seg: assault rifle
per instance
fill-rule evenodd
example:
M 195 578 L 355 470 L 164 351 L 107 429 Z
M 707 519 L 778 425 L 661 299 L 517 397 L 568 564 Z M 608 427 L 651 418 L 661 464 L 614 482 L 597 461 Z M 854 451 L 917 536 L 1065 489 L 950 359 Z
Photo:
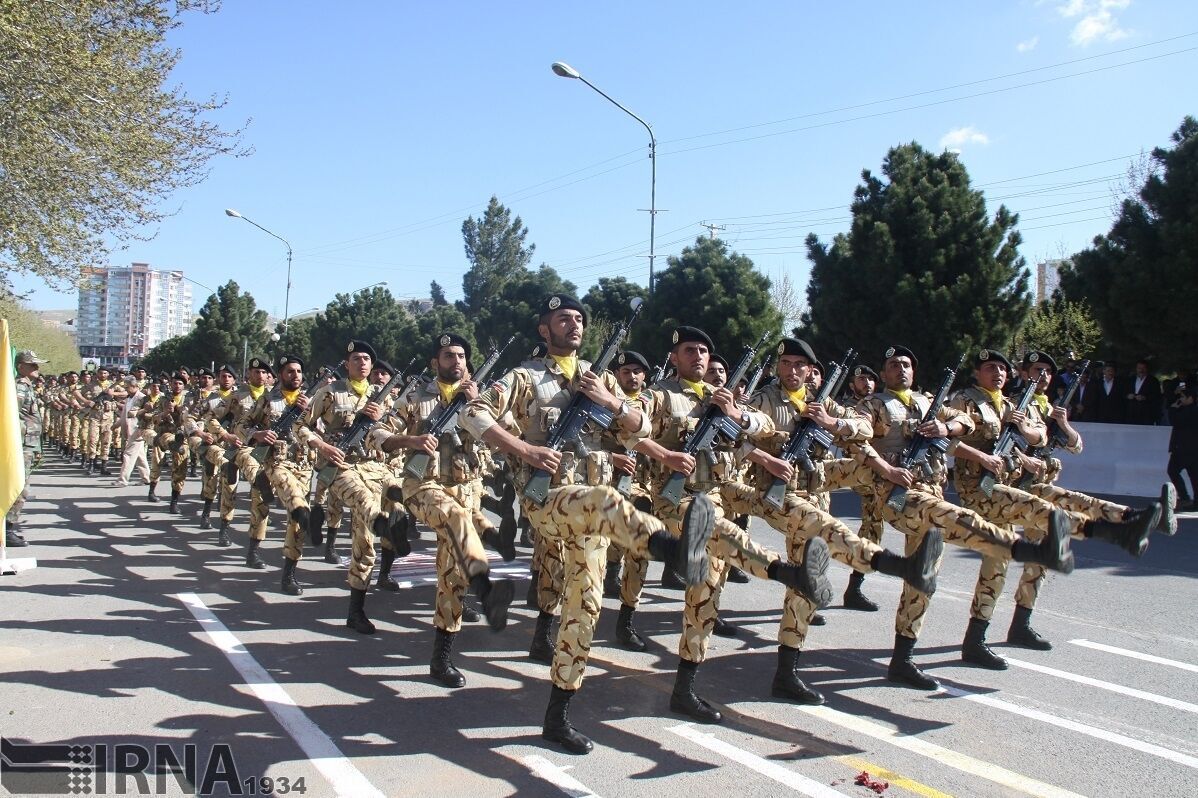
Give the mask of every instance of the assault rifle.
M 717 406 L 709 403 L 703 415 L 682 447 L 682 453 L 693 456 L 700 454 L 708 461 L 709 465 L 714 465 L 716 459 L 712 449 L 717 437 L 721 436 L 730 442 L 735 441 L 743 430 L 739 422 L 730 418 Z M 753 346 L 745 347 L 742 357 L 728 380 L 727 385 L 738 385 L 745 377 L 759 349 L 765 342 L 769 334 L 765 333 Z M 680 471 L 675 471 L 670 475 L 660 495 L 676 507 L 681 501 L 687 475 Z
M 816 469 L 811 452 L 814 445 L 818 444 L 826 448 L 831 448 L 834 440 L 832 435 L 817 424 L 813 419 L 801 418 L 786 445 L 778 457 L 790 465 L 798 464 L 806 473 L 813 473 Z M 834 390 L 848 370 L 848 365 L 856 356 L 856 351 L 850 348 L 839 363 L 832 363 L 834 368 L 824 381 L 812 402 L 820 405 L 833 395 Z M 772 506 L 779 509 L 783 506 L 787 481 L 775 476 L 763 499 Z
M 772 355 L 766 357 L 755 369 L 746 386 L 744 394 L 746 399 L 752 396 L 755 392 L 765 371 L 768 367 L 772 359 Z
M 654 369 L 646 384 L 651 385 L 655 384 L 664 378 L 669 362 L 669 356 L 668 352 L 665 358 L 659 365 L 657 365 Z
M 360 411 L 351 423 L 343 432 L 335 444 L 336 448 L 347 454 L 356 449 L 360 449 L 367 435 L 377 422 Z M 385 399 L 392 389 L 396 387 L 405 376 L 407 370 L 412 368 L 419 358 L 414 357 L 405 369 L 392 376 L 388 382 L 369 396 L 368 402 Z M 325 485 L 331 484 L 339 469 L 336 464 L 331 463 L 320 470 L 317 481 Z
M 1005 467 L 1004 471 L 1012 471 L 1016 468 L 1015 451 L 1028 452 L 1030 445 L 1014 422 L 1007 422 L 1003 427 L 995 444 L 992 454 L 1002 459 Z M 1045 371 L 1038 380 L 1029 383 L 1024 390 L 1014 412 L 1024 412 L 1031 402 L 1036 390 L 1047 374 Z M 994 487 L 997 482 L 997 475 L 985 469 L 979 483 L 979 488 L 988 498 L 992 495 Z
M 1034 448 L 1028 453 L 1032 456 L 1042 459 L 1049 457 L 1057 448 L 1069 444 L 1067 440 L 1055 419 L 1048 419 L 1046 444 Z M 1072 372 L 1074 377 L 1064 396 L 1054 403 L 1054 406 L 1067 408 L 1072 401 L 1080 384 L 1079 376 L 1089 368 L 1090 360 L 1081 361 Z M 1035 475 L 1029 471 L 1021 477 L 1018 487 L 1025 490 L 1035 481 Z
M 426 433 L 438 438 L 447 433 L 453 438 L 454 446 L 460 446 L 461 442 L 457 437 L 458 414 L 466 403 L 466 395 L 459 391 L 436 417 L 430 420 Z M 404 471 L 407 475 L 417 479 L 423 479 L 427 472 L 431 457 L 426 451 L 420 450 L 410 454 L 405 465 Z M 476 374 L 469 375 L 472 381 L 479 383 L 486 379 L 489 373 L 494 367 L 503 353 L 517 336 L 513 335 L 499 348 L 492 347 L 487 357 Z
M 897 463 L 900 468 L 916 471 L 925 479 L 930 479 L 933 474 L 928 458 L 933 449 L 944 455 L 947 451 L 949 444 L 948 438 L 929 438 L 915 431 Z M 920 425 L 935 420 L 946 403 L 951 386 L 958 372 L 964 363 L 966 355 L 963 353 L 956 368 L 948 368 L 944 370 L 942 382 L 932 402 L 920 421 Z M 902 485 L 895 485 L 886 501 L 887 505 L 897 512 L 901 512 L 906 505 L 908 488 Z
M 592 423 L 601 428 L 608 428 L 614 420 L 613 412 L 600 405 L 580 391 L 576 391 L 572 397 L 570 403 L 549 432 L 546 447 L 560 452 L 568 443 L 577 453 L 582 454 L 580 436 L 586 425 Z M 629 329 L 639 315 L 643 306 L 643 300 L 637 296 L 631 302 L 632 312 L 626 320 L 615 328 L 609 337 L 598 360 L 593 363 L 590 371 L 600 375 L 610 365 Z M 543 504 L 547 498 L 553 476 L 549 472 L 539 468 L 534 470 L 522 494 L 538 504 Z
M 289 437 L 296 421 L 304 411 L 297 402 L 286 408 L 269 428 L 275 435 L 277 440 L 284 440 Z M 309 401 L 325 383 L 325 379 L 336 374 L 337 370 L 325 366 L 320 369 L 311 384 L 303 394 Z M 254 447 L 251 454 L 259 463 L 264 462 L 273 444 L 261 444 Z

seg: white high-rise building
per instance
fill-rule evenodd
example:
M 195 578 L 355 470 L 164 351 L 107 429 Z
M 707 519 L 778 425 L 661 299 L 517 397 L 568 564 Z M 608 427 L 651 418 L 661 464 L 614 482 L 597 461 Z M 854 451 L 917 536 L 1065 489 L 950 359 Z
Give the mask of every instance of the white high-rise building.
M 93 269 L 86 273 L 79 294 L 78 312 L 76 318 L 77 340 L 81 357 L 98 359 L 102 365 L 126 365 L 167 339 L 190 332 L 194 321 L 191 287 L 179 270 L 153 270 L 147 263 L 135 263 L 128 267 L 112 267 Z
M 1051 299 L 1053 294 L 1060 286 L 1060 277 L 1059 270 L 1070 262 L 1066 259 L 1050 259 L 1037 264 L 1036 277 L 1036 302 L 1040 303 Z

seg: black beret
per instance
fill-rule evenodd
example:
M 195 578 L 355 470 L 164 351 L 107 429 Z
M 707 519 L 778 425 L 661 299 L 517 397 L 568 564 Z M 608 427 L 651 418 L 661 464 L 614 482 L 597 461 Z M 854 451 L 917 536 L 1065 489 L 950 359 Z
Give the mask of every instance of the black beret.
M 202 376 L 215 377 L 215 375 L 210 369 L 206 368 L 200 368 L 197 373 L 197 376 Z
M 622 366 L 631 365 L 638 365 L 642 367 L 646 373 L 650 372 L 651 368 L 645 357 L 636 351 L 630 350 L 626 350 L 619 353 L 616 358 L 614 364 L 616 369 Z
M 567 294 L 556 293 L 547 297 L 543 302 L 539 310 L 538 315 L 542 317 L 555 311 L 562 309 L 575 310 L 582 314 L 584 325 L 587 324 L 588 319 L 586 310 L 580 302 L 575 298 Z
M 899 344 L 895 344 L 887 347 L 883 354 L 881 362 L 884 369 L 886 361 L 892 357 L 901 356 L 907 356 L 911 361 L 913 368 L 918 368 L 918 359 L 910 349 Z
M 709 351 L 714 351 L 714 344 L 708 335 L 700 329 L 690 326 L 676 326 L 671 338 L 671 345 L 675 346 L 679 344 L 693 342 L 705 344 Z
M 1046 353 L 1041 351 L 1029 351 L 1024 357 L 1022 366 L 1026 368 L 1031 365 L 1039 363 L 1047 366 L 1054 375 L 1058 372 L 1058 366 L 1054 359 Z
M 800 356 L 806 358 L 812 365 L 820 365 L 818 360 L 809 344 L 801 339 L 791 338 L 783 338 L 779 343 L 776 349 L 777 356 Z
M 160 381 L 164 381 L 169 379 L 169 375 L 165 372 L 161 372 L 157 375 L 156 379 Z
M 713 352 L 710 356 L 710 360 L 709 364 L 718 362 L 723 365 L 726 373 L 730 371 L 728 361 L 722 356 Z
M 856 365 L 852 371 L 852 375 L 854 378 L 860 376 L 867 376 L 876 381 L 874 382 L 880 381 L 880 377 L 878 375 L 873 369 L 866 365 Z
M 387 361 L 382 359 L 372 362 L 372 371 L 380 371 L 385 372 L 390 375 L 394 375 L 397 373 L 393 366 Z
M 170 378 L 172 380 L 178 380 L 186 382 L 185 371 L 179 370 L 174 373 Z
M 378 356 L 373 347 L 367 342 L 359 340 L 351 340 L 347 346 L 347 354 L 351 354 L 359 352 L 368 354 L 372 360 L 377 360 Z
M 451 332 L 444 332 L 434 340 L 432 350 L 432 357 L 438 357 L 441 349 L 450 346 L 459 346 L 463 348 L 467 363 L 471 362 L 472 354 L 472 349 L 468 342 L 461 336 Z
M 238 373 L 231 365 L 227 364 L 223 364 L 217 371 L 218 375 L 223 372 L 232 375 L 235 379 L 239 379 Z
M 272 366 L 268 360 L 258 357 L 249 358 L 247 369 L 258 369 L 266 371 L 269 373 L 273 374 Z
M 987 362 L 1001 362 L 1007 369 L 1009 373 L 1013 370 L 1013 366 L 1007 357 L 997 350 L 982 348 L 978 353 L 975 359 L 975 366 L 980 366 Z
M 289 364 L 299 364 L 301 371 L 304 370 L 304 362 L 297 356 L 289 354 L 283 354 L 278 357 L 276 362 L 280 370 L 285 366 Z
M 544 358 L 548 352 L 547 344 L 543 342 L 538 342 L 533 348 L 528 358 L 534 360 Z
M 180 366 L 177 371 L 177 373 L 186 373 L 190 375 L 193 371 L 188 367 L 184 366 Z

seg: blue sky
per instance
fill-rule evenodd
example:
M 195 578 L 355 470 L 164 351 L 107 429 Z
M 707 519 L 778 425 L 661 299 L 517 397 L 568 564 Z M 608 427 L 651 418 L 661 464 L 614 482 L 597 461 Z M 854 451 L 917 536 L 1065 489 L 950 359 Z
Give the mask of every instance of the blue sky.
M 291 313 L 324 306 L 333 294 L 385 280 L 398 297 L 426 297 L 431 279 L 459 298 L 465 260 L 459 228 L 466 215 L 479 215 L 493 193 L 523 219 L 537 248 L 533 264 L 550 263 L 583 292 L 604 275 L 647 282 L 649 166 L 646 131 L 582 83 L 553 76 L 549 64 L 561 59 L 652 124 L 659 143 L 657 185 L 659 266 L 705 231 L 701 221 L 725 226 L 720 235 L 771 276 L 805 287 L 809 270 L 802 239 L 812 231 L 826 240 L 848 226 L 847 208 L 863 167 L 877 171 L 889 146 L 914 140 L 931 149 L 956 148 L 994 211 L 1000 201 L 1020 214 L 1028 262 L 1075 251 L 1108 228 L 1117 184 L 1135 155 L 1164 143 L 1186 113 L 1196 113 L 1192 77 L 1198 73 L 1198 3 L 1135 0 L 1064 0 L 991 3 L 687 3 L 517 4 L 252 2 L 228 0 L 219 14 L 191 16 L 172 41 L 185 52 L 175 77 L 193 96 L 228 93 L 229 105 L 218 117 L 230 126 L 252 117 L 245 137 L 253 156 L 215 162 L 209 180 L 176 196 L 154 239 L 112 254 L 114 265 L 145 260 L 157 268 L 177 268 L 209 287 L 233 277 L 269 312 L 282 316 L 286 265 L 283 245 L 222 211 L 230 206 L 290 240 L 295 250 Z M 74 294 L 54 292 L 35 280 L 16 280 L 37 308 L 74 307 Z M 196 286 L 197 306 L 209 292 Z

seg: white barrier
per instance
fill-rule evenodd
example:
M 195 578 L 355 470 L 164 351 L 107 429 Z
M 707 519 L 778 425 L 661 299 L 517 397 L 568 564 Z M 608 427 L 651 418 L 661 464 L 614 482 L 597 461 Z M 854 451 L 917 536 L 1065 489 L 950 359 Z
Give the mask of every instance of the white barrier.
M 1168 445 L 1172 427 L 1115 424 L 1075 423 L 1075 427 L 1082 435 L 1084 448 L 1080 456 L 1058 450 L 1057 455 L 1064 465 L 1058 484 L 1062 487 L 1087 493 L 1145 497 L 1159 496 L 1162 484 L 1167 481 Z

